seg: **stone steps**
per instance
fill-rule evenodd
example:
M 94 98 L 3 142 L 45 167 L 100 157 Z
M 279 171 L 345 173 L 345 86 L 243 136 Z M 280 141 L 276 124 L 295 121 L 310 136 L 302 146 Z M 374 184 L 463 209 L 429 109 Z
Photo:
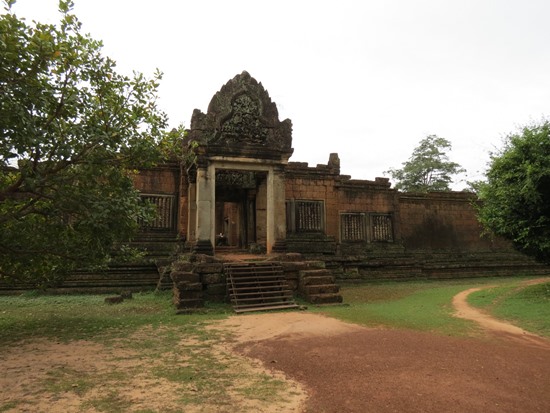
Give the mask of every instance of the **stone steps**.
M 269 310 L 298 308 L 298 305 L 294 302 L 293 294 L 288 285 L 284 276 L 282 267 L 279 263 L 260 262 L 256 263 L 228 263 L 224 264 L 224 272 L 226 276 L 228 294 L 235 312 L 240 313 L 244 312 Z
M 69 276 L 62 282 L 55 286 L 51 286 L 45 289 L 45 292 L 54 294 L 79 293 L 92 293 L 96 294 L 111 293 L 119 293 L 122 291 L 130 291 L 135 292 L 153 290 L 158 282 L 158 274 L 157 269 L 154 265 L 148 264 L 141 265 L 124 265 L 112 266 L 104 271 L 77 271 Z M 0 295 L 20 294 L 36 287 L 29 283 L 21 283 L 9 284 L 0 282 Z
M 335 284 L 322 284 L 320 285 L 306 285 L 304 289 L 307 296 L 308 295 L 309 296 L 323 294 L 334 294 L 339 292 L 339 286 Z
M 170 276 L 173 282 L 173 302 L 177 310 L 202 307 L 204 303 L 202 288 L 202 284 L 200 281 L 200 275 L 191 271 L 183 271 L 176 269 L 171 271 Z
M 316 269 L 301 270 L 299 273 L 299 292 L 306 301 L 313 304 L 331 304 L 340 303 L 344 300 L 339 292 L 340 288 L 335 282 L 335 278 L 329 270 L 316 268 Z

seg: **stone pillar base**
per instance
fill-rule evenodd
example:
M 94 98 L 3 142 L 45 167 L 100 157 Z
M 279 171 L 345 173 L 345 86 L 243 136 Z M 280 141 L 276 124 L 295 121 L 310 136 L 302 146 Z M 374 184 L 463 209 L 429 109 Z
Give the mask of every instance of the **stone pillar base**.
M 193 247 L 193 253 L 200 254 L 210 255 L 214 255 L 214 250 L 210 240 L 197 240 Z
M 272 248 L 272 252 L 277 253 L 283 253 L 287 251 L 287 244 L 285 239 L 279 239 L 277 240 L 276 240 Z

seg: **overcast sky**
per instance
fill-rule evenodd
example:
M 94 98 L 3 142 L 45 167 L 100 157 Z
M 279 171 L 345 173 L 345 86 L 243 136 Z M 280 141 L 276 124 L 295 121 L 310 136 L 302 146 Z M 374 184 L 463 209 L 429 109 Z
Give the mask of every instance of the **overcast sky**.
M 481 178 L 491 151 L 501 147 L 503 137 L 521 126 L 548 116 L 550 112 L 550 0 L 349 0 L 315 1 L 283 0 L 271 1 L 215 0 L 76 0 L 74 12 L 83 24 L 83 31 L 104 42 L 104 53 L 117 61 L 120 72 L 127 73 L 136 70 L 151 76 L 157 67 L 165 74 L 160 89 L 160 106 L 169 115 L 171 126 L 182 123 L 188 128 L 194 107 L 206 112 L 211 97 L 230 79 L 245 70 L 263 84 L 278 107 L 281 120 L 289 117 L 293 123 L 293 161 L 326 164 L 332 151 L 340 154 L 342 172 L 358 179 L 371 179 L 407 160 L 418 142 L 427 135 L 436 134 L 451 141 L 453 146 L 450 158 L 466 168 L 468 181 Z M 44 22 L 58 22 L 57 0 L 18 0 L 14 10 L 18 15 Z M 453 186 L 461 190 L 466 184 L 458 183 Z

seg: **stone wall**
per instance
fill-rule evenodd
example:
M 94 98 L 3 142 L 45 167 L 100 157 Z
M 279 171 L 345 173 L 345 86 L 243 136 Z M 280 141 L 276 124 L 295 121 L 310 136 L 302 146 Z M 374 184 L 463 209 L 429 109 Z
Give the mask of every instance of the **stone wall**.
M 409 250 L 440 250 L 473 251 L 511 250 L 511 245 L 503 240 L 489 236 L 482 236 L 482 229 L 477 219 L 473 203 L 477 200 L 474 194 L 463 192 L 436 192 L 424 194 L 406 193 L 399 195 L 399 209 L 401 232 L 401 237 L 404 247 Z
M 546 273 L 547 269 L 513 250 L 509 242 L 491 236 L 482 236 L 482 229 L 477 220 L 474 206 L 475 196 L 467 192 L 401 193 L 391 188 L 388 179 L 356 180 L 341 174 L 337 154 L 332 154 L 327 164 L 311 167 L 306 163 L 290 162 L 285 171 L 285 198 L 288 210 L 296 202 L 322 203 L 322 231 L 293 231 L 288 221 L 296 218 L 287 214 L 287 251 L 306 254 L 310 259 L 322 259 L 340 280 L 358 280 L 461 277 L 466 276 L 510 275 L 522 273 Z M 178 226 L 181 234 L 187 227 L 187 178 L 179 179 L 179 171 L 174 168 L 164 167 L 142 172 L 137 184 L 142 191 L 173 193 L 178 196 L 179 208 Z M 203 289 L 201 293 L 205 300 L 217 301 L 224 298 L 226 287 L 221 265 L 196 264 L 193 270 L 198 274 Z M 265 243 L 266 231 L 265 181 L 258 184 L 256 202 L 257 241 Z M 360 215 L 365 221 L 364 236 L 350 240 L 343 236 L 343 215 Z M 382 215 L 391 222 L 391 240 L 375 240 L 372 217 Z M 292 269 L 300 265 L 290 263 L 285 270 L 289 283 L 295 288 L 298 272 Z
M 171 195 L 175 197 L 176 219 L 176 226 L 175 230 L 184 241 L 187 237 L 188 217 L 188 196 L 187 198 L 188 188 L 187 177 L 181 175 L 180 166 L 176 163 L 167 163 L 157 167 L 141 170 L 133 177 L 134 185 L 142 194 L 161 195 Z
M 289 233 L 289 246 L 298 252 L 315 253 L 315 241 L 319 248 L 318 253 L 327 254 L 326 240 L 330 239 L 335 243 L 334 252 L 340 255 L 390 254 L 408 251 L 512 251 L 511 244 L 503 240 L 489 236 L 482 236 L 482 229 L 477 220 L 474 205 L 476 199 L 474 194 L 463 192 L 401 193 L 391 188 L 387 178 L 377 178 L 373 181 L 369 180 L 356 180 L 344 175 L 340 175 L 339 162 L 336 154 L 332 154 L 328 164 L 309 167 L 307 163 L 290 162 L 286 172 L 286 199 L 323 201 L 324 207 L 324 234 L 297 234 Z M 348 213 L 365 214 L 365 234 L 363 239 L 347 240 L 342 236 L 342 215 Z M 382 243 L 370 233 L 372 225 L 370 218 L 374 214 L 386 214 L 392 221 L 392 239 Z M 325 240 L 325 244 L 320 243 L 321 238 Z
M 343 256 L 323 257 L 327 268 L 335 275 L 338 282 L 355 282 L 385 280 L 440 279 L 502 276 L 541 275 L 546 276 L 550 274 L 550 267 L 536 262 L 531 258 L 512 250 L 507 251 L 455 252 L 435 251 L 396 252 L 387 251 L 373 252 L 355 256 Z
M 320 201 L 323 205 L 323 221 L 324 231 L 314 232 L 294 232 L 291 227 L 287 211 L 287 247 L 289 251 L 307 253 L 334 254 L 336 250 L 338 227 L 335 222 L 334 217 L 337 212 L 337 195 L 335 189 L 335 180 L 339 175 L 339 168 L 328 165 L 317 165 L 317 167 L 309 167 L 307 163 L 290 162 L 285 172 L 285 201 Z M 287 204 L 287 209 L 292 207 Z
M 188 194 L 189 186 L 187 177 L 185 173 L 179 175 L 179 182 L 178 205 L 178 233 L 182 240 L 187 240 L 189 237 L 188 231 L 189 207 L 189 203 Z
M 387 178 L 377 178 L 373 181 L 352 179 L 339 173 L 337 155 L 333 154 L 328 164 L 309 167 L 307 163 L 289 163 L 286 173 L 286 199 L 323 201 L 325 210 L 324 233 L 288 233 L 287 243 L 290 250 L 323 260 L 340 282 L 391 279 L 448 278 L 534 274 L 549 274 L 549 268 L 514 250 L 509 242 L 492 236 L 484 236 L 476 217 L 474 194 L 463 192 L 440 192 L 423 194 L 401 193 L 391 188 Z M 365 233 L 355 239 L 344 239 L 342 216 L 354 213 L 365 221 Z M 378 240 L 374 235 L 372 216 L 382 216 L 392 223 L 390 240 Z
M 337 154 L 331 154 L 328 164 L 309 167 L 307 163 L 290 162 L 286 171 L 286 200 L 303 200 L 322 201 L 324 208 L 324 230 L 322 234 L 302 233 L 289 232 L 287 243 L 290 249 L 298 252 L 309 253 L 342 253 L 347 254 L 348 250 L 359 251 L 369 248 L 370 241 L 368 236 L 369 214 L 377 213 L 384 214 L 391 214 L 394 223 L 393 228 L 393 239 L 399 239 L 398 199 L 396 191 L 390 188 L 390 184 L 387 178 L 377 178 L 373 181 L 369 180 L 355 180 L 345 175 L 340 175 L 339 160 Z M 364 238 L 350 243 L 342 240 L 341 215 L 347 213 L 356 213 L 364 215 Z
M 180 185 L 180 169 L 178 164 L 166 164 L 165 165 L 154 168 L 140 170 L 133 178 L 134 184 L 139 191 L 144 193 L 165 194 L 172 194 L 177 193 Z

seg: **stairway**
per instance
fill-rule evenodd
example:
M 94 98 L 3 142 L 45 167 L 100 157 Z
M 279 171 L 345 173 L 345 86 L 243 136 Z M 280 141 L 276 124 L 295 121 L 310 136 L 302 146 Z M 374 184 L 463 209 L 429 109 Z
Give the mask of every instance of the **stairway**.
M 224 273 L 226 276 L 227 288 L 229 296 L 235 312 L 239 313 L 257 311 L 298 308 L 299 307 L 294 300 L 292 292 L 288 286 L 280 264 L 265 262 L 259 263 L 228 263 L 224 264 Z
M 343 299 L 339 292 L 339 286 L 335 282 L 335 278 L 328 269 L 310 269 L 308 270 L 301 270 L 299 274 L 299 292 L 309 303 L 316 304 L 328 304 L 341 303 Z

